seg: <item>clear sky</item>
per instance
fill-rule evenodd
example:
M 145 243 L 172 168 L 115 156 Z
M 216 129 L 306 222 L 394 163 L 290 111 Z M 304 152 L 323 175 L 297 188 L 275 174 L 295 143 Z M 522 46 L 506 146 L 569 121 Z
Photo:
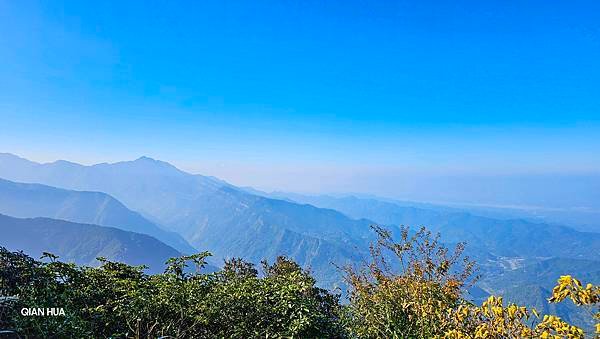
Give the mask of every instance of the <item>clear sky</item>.
M 152 1 L 0 1 L 0 150 L 40 161 L 63 159 L 85 163 L 132 159 L 145 155 L 164 160 L 193 172 L 219 176 L 236 184 L 301 191 L 356 191 L 393 195 L 409 178 L 435 176 L 478 176 L 587 175 L 600 173 L 600 1 Z

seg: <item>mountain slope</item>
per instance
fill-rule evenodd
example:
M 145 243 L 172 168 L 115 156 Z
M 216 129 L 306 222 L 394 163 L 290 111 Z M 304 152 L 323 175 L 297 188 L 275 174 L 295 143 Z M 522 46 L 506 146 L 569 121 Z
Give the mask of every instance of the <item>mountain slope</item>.
M 139 233 L 148 234 L 185 253 L 195 253 L 195 249 L 176 233 L 165 231 L 139 214 L 128 209 L 121 203 L 112 197 L 104 193 L 66 190 L 38 184 L 29 184 L 17 183 L 6 180 L 0 179 L 0 213 L 21 218 L 44 217 L 59 219 L 80 223 L 96 224 L 102 226 L 108 226 Z
M 16 251 L 21 250 L 34 257 L 38 257 L 44 252 L 49 252 L 59 256 L 65 261 L 94 266 L 98 264 L 97 257 L 105 257 L 110 260 L 123 262 L 133 265 L 140 265 L 145 264 L 149 266 L 149 272 L 163 272 L 166 259 L 182 255 L 178 251 L 150 236 L 121 230 L 115 228 L 86 224 L 75 223 L 47 218 L 38 218 L 24 219 L 11 217 L 0 214 L 0 246 Z
M 374 199 L 360 198 L 352 196 L 341 197 L 321 196 L 310 196 L 280 192 L 267 195 L 286 199 L 300 203 L 309 203 L 318 207 L 335 209 L 353 218 L 366 218 L 382 224 L 408 225 L 413 227 L 426 226 L 433 231 L 440 232 L 444 241 L 452 243 L 462 241 L 466 241 L 471 249 L 476 248 L 484 249 L 498 256 L 511 257 L 520 256 L 543 257 L 560 257 L 582 259 L 589 258 L 590 253 L 600 253 L 600 233 L 580 232 L 568 227 L 535 222 L 519 219 L 497 219 L 473 215 L 469 213 L 452 210 L 436 210 L 400 205 L 396 203 Z

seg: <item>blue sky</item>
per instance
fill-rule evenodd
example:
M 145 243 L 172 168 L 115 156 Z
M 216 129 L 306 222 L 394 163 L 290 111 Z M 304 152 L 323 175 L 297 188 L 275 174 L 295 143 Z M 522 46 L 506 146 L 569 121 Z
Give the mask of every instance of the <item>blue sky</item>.
M 190 171 L 220 176 L 237 184 L 305 191 L 366 191 L 391 195 L 398 176 L 580 174 L 600 173 L 600 4 L 596 1 L 547 2 L 467 1 L 336 1 L 247 1 L 157 2 L 0 1 L 0 151 L 16 153 L 35 160 L 49 161 L 61 158 L 86 163 L 131 159 L 144 155 L 166 160 Z M 361 181 L 356 178 L 378 177 L 378 181 Z

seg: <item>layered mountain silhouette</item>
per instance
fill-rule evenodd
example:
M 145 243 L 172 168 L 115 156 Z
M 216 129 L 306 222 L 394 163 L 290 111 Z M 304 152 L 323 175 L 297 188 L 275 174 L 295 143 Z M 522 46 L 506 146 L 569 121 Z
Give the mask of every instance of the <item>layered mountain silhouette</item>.
M 211 251 L 218 258 L 242 257 L 249 261 L 274 260 L 277 255 L 287 255 L 305 267 L 313 270 L 323 285 L 329 286 L 340 281 L 339 273 L 331 265 L 332 261 L 340 265 L 361 260 L 368 251 L 368 243 L 373 237 L 368 220 L 354 220 L 337 211 L 272 199 L 250 194 L 215 178 L 185 173 L 167 163 L 143 157 L 134 161 L 84 166 L 64 161 L 41 164 L 3 153 L 0 157 L 0 177 L 16 181 L 49 185 L 71 190 L 98 191 L 109 194 L 150 219 L 184 236 L 187 241 L 198 249 Z
M 44 184 L 71 190 L 97 191 L 109 194 L 152 221 L 180 234 L 195 248 L 212 251 L 217 258 L 240 257 L 255 262 L 265 259 L 273 260 L 276 255 L 288 255 L 305 267 L 311 268 L 322 285 L 330 287 L 340 279 L 331 263 L 342 265 L 364 259 L 373 236 L 368 226 L 375 222 L 385 225 L 395 231 L 400 224 L 417 227 L 423 225 L 441 233 L 445 242 L 467 241 L 469 253 L 482 264 L 485 276 L 492 277 L 551 258 L 563 258 L 567 260 L 591 259 L 591 253 L 600 253 L 600 234 L 579 232 L 567 227 L 551 225 L 523 220 L 502 220 L 478 216 L 453 210 L 440 210 L 401 205 L 390 201 L 355 198 L 313 197 L 279 194 L 275 195 L 239 188 L 215 178 L 186 173 L 167 163 L 144 157 L 132 161 L 86 166 L 64 161 L 42 164 L 29 161 L 10 154 L 0 154 L 0 177 L 15 181 Z
M 57 255 L 64 261 L 77 263 L 83 265 L 96 266 L 100 263 L 95 259 L 102 256 L 109 260 L 123 262 L 133 265 L 147 265 L 149 273 L 160 272 L 164 270 L 166 260 L 173 257 L 181 256 L 180 252 L 148 235 L 124 231 L 116 228 L 70 222 L 47 218 L 15 218 L 0 214 L 0 230 L 1 238 L 0 245 L 10 250 L 17 251 L 22 251 L 34 257 L 38 257 L 47 252 Z
M 0 178 L 0 213 L 16 217 L 26 218 L 37 217 L 45 217 L 81 223 L 94 224 L 102 226 L 109 226 L 129 231 L 150 235 L 184 253 L 193 253 L 197 251 L 190 245 L 177 233 L 164 230 L 146 219 L 139 214 L 130 210 L 117 200 L 107 194 L 99 192 L 75 191 L 56 188 L 39 184 L 31 184 L 17 183 L 6 180 Z

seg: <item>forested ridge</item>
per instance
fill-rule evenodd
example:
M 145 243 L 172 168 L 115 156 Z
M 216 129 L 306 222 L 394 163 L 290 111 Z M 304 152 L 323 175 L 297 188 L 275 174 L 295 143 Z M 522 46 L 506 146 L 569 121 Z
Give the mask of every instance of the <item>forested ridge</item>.
M 238 258 L 227 260 L 220 271 L 205 274 L 203 269 L 210 254 L 206 252 L 169 259 L 163 274 L 145 274 L 143 266 L 132 266 L 99 258 L 101 266 L 89 267 L 66 263 L 48 252 L 38 261 L 21 252 L 12 252 L 0 247 L 0 328 L 7 337 L 140 338 L 170 337 L 183 338 L 449 338 L 591 337 L 600 335 L 599 317 L 600 287 L 583 283 L 568 275 L 557 277 L 557 285 L 548 297 L 548 303 L 572 302 L 590 310 L 590 319 L 595 318 L 597 328 L 587 332 L 552 315 L 539 314 L 536 310 L 505 302 L 499 297 L 492 296 L 481 305 L 472 304 L 464 292 L 478 279 L 476 263 L 464 256 L 465 243 L 450 249 L 439 242 L 439 237 L 423 228 L 416 233 L 403 228 L 399 240 L 394 240 L 387 230 L 373 226 L 378 239 L 371 247 L 371 260 L 360 265 L 331 268 L 342 271 L 348 285 L 347 297 L 342 298 L 338 291 L 329 291 L 318 287 L 310 272 L 288 258 L 280 257 L 271 263 L 263 261 L 259 267 Z M 65 314 L 53 316 L 23 316 L 22 308 L 62 308 Z

